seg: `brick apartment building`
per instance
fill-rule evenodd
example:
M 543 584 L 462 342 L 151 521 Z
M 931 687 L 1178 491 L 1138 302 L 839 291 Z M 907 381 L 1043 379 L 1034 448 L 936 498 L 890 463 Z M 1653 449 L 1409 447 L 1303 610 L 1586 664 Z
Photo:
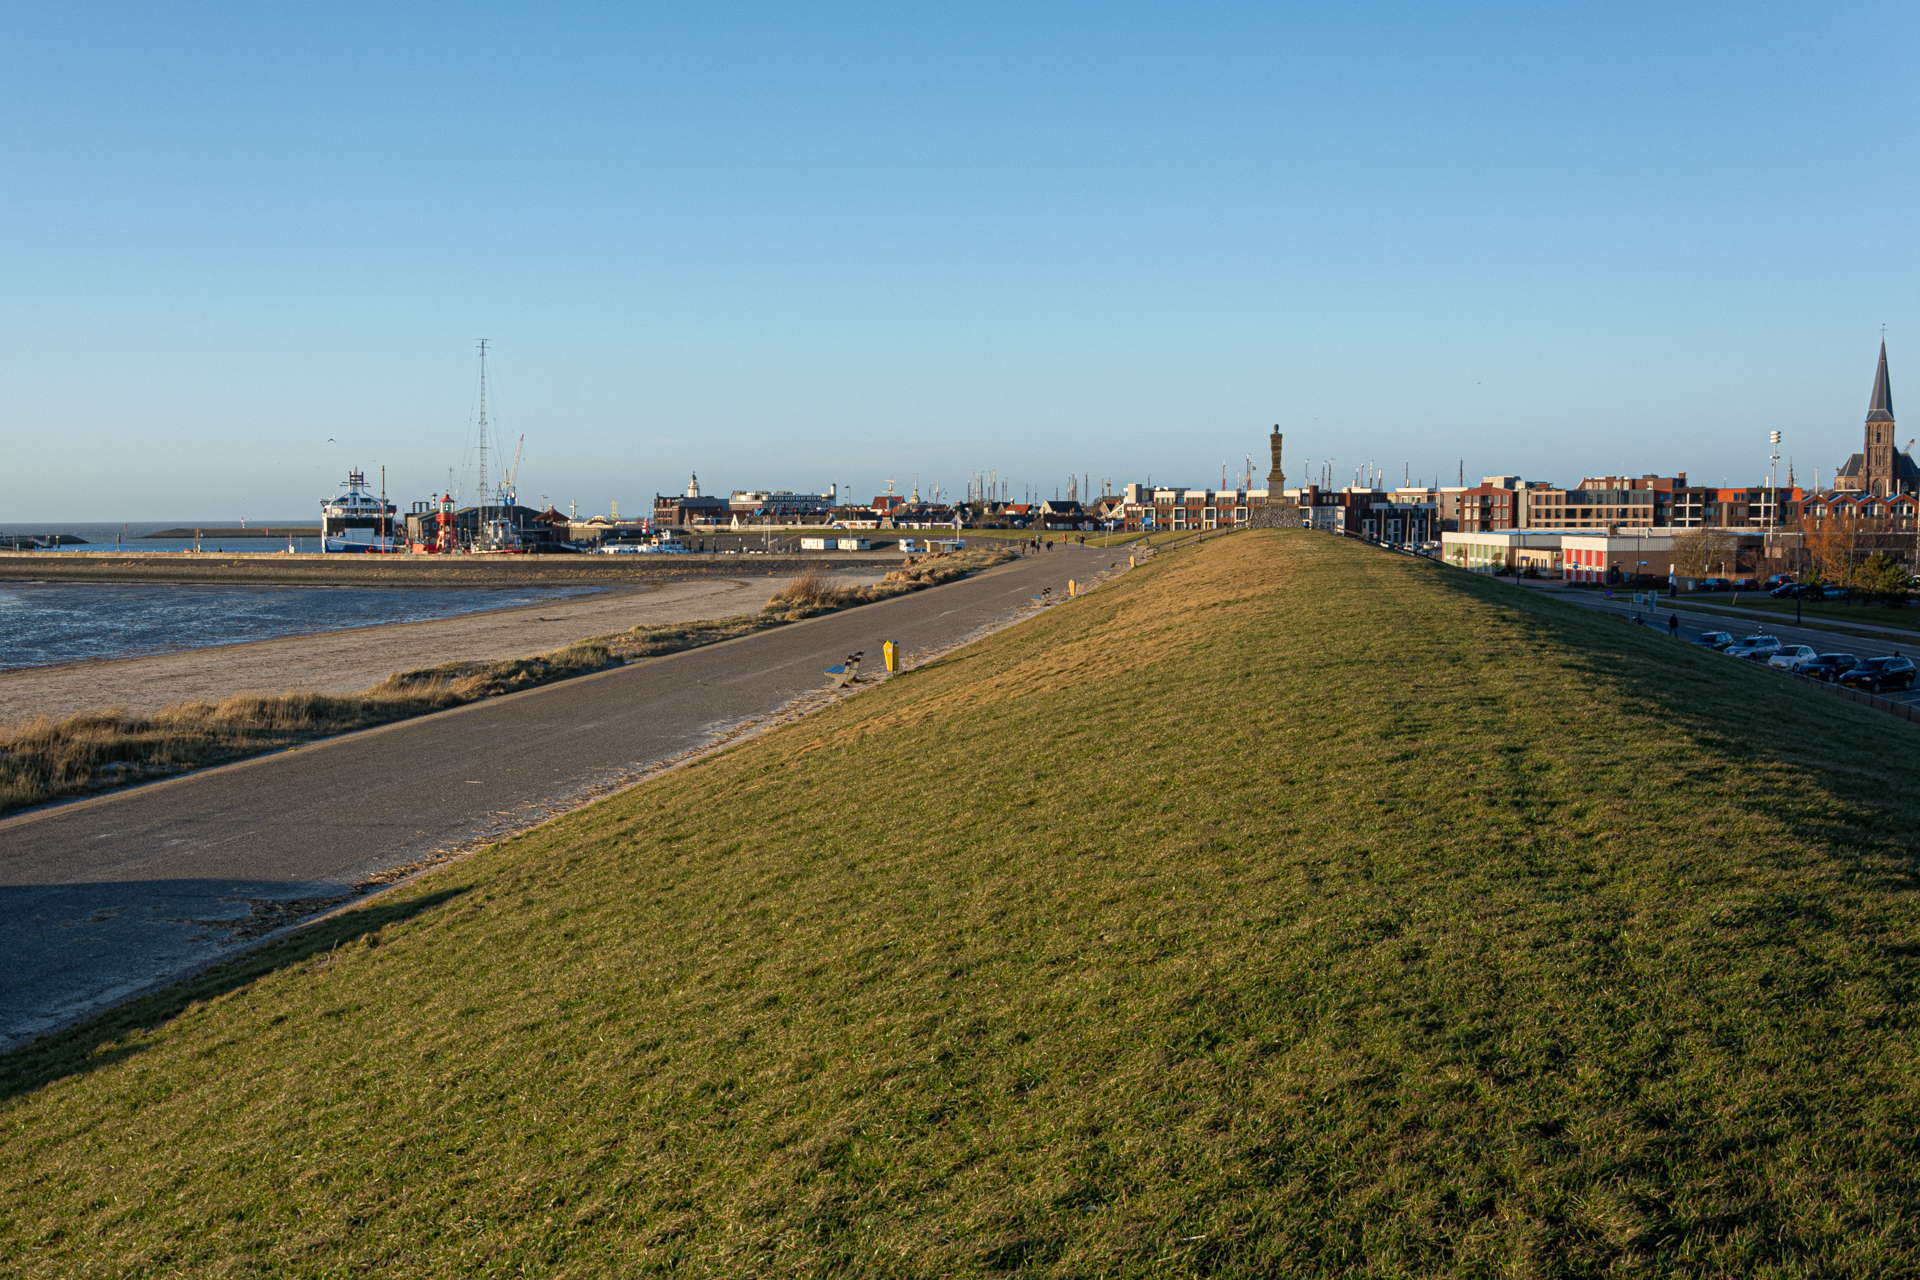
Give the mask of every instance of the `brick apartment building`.
M 1523 527 L 1522 491 L 1516 487 L 1497 483 L 1495 478 L 1489 478 L 1476 486 L 1462 490 L 1457 494 L 1455 524 L 1459 532 L 1483 532 L 1507 530 Z
M 1131 532 L 1177 530 L 1201 531 L 1247 524 L 1252 512 L 1265 506 L 1266 491 L 1245 489 L 1223 490 L 1148 486 L 1130 482 L 1114 502 L 1107 503 L 1107 518 L 1114 521 L 1116 528 Z
M 1461 532 L 1493 532 L 1505 530 L 1585 531 L 1711 527 L 1770 528 L 1789 521 L 1801 490 L 1786 487 L 1710 488 L 1690 485 L 1684 472 L 1671 476 L 1589 476 L 1570 489 L 1510 476 L 1488 477 L 1475 487 L 1458 490 L 1433 490 L 1443 530 Z

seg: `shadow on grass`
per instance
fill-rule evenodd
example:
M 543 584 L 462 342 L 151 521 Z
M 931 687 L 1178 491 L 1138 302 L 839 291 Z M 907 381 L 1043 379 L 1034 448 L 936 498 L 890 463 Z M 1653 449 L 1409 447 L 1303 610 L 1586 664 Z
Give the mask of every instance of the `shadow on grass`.
M 83 1074 L 118 1063 L 143 1051 L 145 1043 L 127 1039 L 163 1026 L 191 1006 L 231 993 L 274 971 L 292 966 L 425 912 L 463 894 L 465 889 L 450 889 L 393 902 L 378 902 L 322 919 L 281 940 L 151 994 L 128 1001 L 95 1018 L 0 1056 L 0 1103 L 69 1076 Z
M 1887 713 L 1832 697 L 1826 692 L 1728 658 L 1650 626 L 1636 626 L 1626 619 L 1505 583 L 1435 567 L 1433 580 L 1452 591 L 1507 610 L 1546 646 L 1566 646 L 1585 655 L 1585 668 L 1615 694 L 1666 723 L 1676 736 L 1707 745 L 1733 759 L 1789 769 L 1825 792 L 1839 807 L 1817 822 L 1802 814 L 1779 814 L 1797 833 L 1824 842 L 1885 844 L 1883 837 L 1920 819 L 1920 808 L 1905 787 L 1873 784 L 1902 753 L 1898 747 L 1920 748 L 1920 728 Z M 1912 891 L 1918 858 L 1907 849 L 1904 875 L 1875 877 L 1878 887 Z

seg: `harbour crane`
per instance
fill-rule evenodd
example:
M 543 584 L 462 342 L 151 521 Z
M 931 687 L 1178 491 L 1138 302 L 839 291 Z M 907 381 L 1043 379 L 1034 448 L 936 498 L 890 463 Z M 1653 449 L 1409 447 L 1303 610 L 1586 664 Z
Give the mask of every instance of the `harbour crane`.
M 524 445 L 525 437 L 523 432 L 518 438 L 515 457 L 512 467 L 507 475 L 505 487 L 512 500 L 517 502 L 517 485 L 518 473 L 524 452 Z

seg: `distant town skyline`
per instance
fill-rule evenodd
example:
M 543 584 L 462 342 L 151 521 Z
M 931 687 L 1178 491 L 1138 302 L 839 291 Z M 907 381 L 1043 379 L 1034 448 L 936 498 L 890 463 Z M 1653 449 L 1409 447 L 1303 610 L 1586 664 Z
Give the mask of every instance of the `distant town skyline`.
M 468 464 L 476 338 L 492 339 L 495 425 L 509 452 L 523 432 L 522 500 L 637 512 L 697 471 L 709 489 L 937 486 L 956 496 L 979 470 L 1046 497 L 1070 475 L 1206 487 L 1238 476 L 1278 422 L 1295 482 L 1331 456 L 1338 484 L 1370 461 L 1393 483 L 1510 473 L 1570 485 L 1585 475 L 1686 471 L 1697 484 L 1760 483 L 1773 429 L 1803 485 L 1855 453 L 1883 324 L 1895 384 L 1920 364 L 1911 215 L 1917 94 L 1899 59 L 1920 32 L 1920 10 L 1881 2 L 1832 11 L 1629 5 L 1557 14 L 1509 3 L 1427 11 L 1367 3 L 1329 12 L 1193 10 L 1146 5 L 975 6 L 958 15 L 744 4 L 700 11 L 482 5 L 445 16 L 351 3 L 295 13 L 216 3 L 183 14 L 114 4 L 16 14 L 0 61 L 9 197 L 0 207 L 7 466 L 0 469 L 0 523 L 304 517 L 355 467 L 387 474 L 404 506 Z
M 1264 460 L 1248 449 L 1197 474 L 1115 474 L 1109 466 L 1036 479 L 989 467 L 954 478 L 931 476 L 909 468 L 878 474 L 869 466 L 848 467 L 848 475 L 812 481 L 772 480 L 754 473 L 752 462 L 739 463 L 740 475 L 688 472 L 687 480 L 699 480 L 701 492 L 725 497 L 730 492 L 779 489 L 824 493 L 837 487 L 842 498 L 861 502 L 887 492 L 918 493 L 952 502 L 964 499 L 975 483 L 993 483 L 1011 502 L 1071 496 L 1078 481 L 1085 491 L 1080 496 L 1114 493 L 1132 483 L 1203 489 L 1222 484 L 1233 489 L 1252 475 L 1252 488 L 1265 488 Z M 1331 469 L 1331 487 L 1365 486 L 1374 475 L 1380 488 L 1476 484 L 1485 476 L 1517 475 L 1526 480 L 1569 486 L 1588 477 L 1686 474 L 1696 485 L 1742 487 L 1764 483 L 1767 458 L 1750 474 L 1715 476 L 1671 459 L 1670 450 L 1635 463 L 1577 469 L 1577 474 L 1550 474 L 1504 463 L 1527 452 L 1517 446 L 1512 454 L 1479 467 L 1472 458 L 1456 457 L 1451 475 L 1443 467 L 1417 470 L 1409 457 L 1396 464 L 1373 457 L 1355 460 L 1332 455 L 1289 454 L 1289 487 L 1322 483 Z M 79 523 L 97 520 L 149 522 L 185 519 L 305 520 L 310 513 L 295 505 L 282 510 L 208 508 L 168 512 L 161 507 L 99 512 L 32 514 L 31 502 L 12 511 L 0 509 L 0 525 Z M 474 422 L 468 422 L 460 458 L 433 483 L 408 486 L 405 477 L 382 475 L 382 463 L 342 462 L 341 470 L 360 470 L 376 477 L 403 506 L 413 497 L 427 498 L 450 487 L 469 502 L 475 484 Z M 663 476 L 654 484 L 595 503 L 530 488 L 523 482 L 518 496 L 525 505 L 576 508 L 582 516 L 617 510 L 627 519 L 641 518 L 656 496 L 679 492 L 685 485 Z M 1828 487 L 1849 457 L 1837 443 L 1833 462 L 1800 463 L 1790 437 L 1783 440 L 1776 483 Z M 495 432 L 491 476 L 521 458 L 521 436 Z M 345 456 L 337 438 L 329 437 L 326 447 Z M 329 493 L 339 487 L 337 476 L 319 487 Z M 1912 442 L 1902 438 L 1894 447 L 1905 451 Z M 198 490 L 211 501 L 213 492 Z

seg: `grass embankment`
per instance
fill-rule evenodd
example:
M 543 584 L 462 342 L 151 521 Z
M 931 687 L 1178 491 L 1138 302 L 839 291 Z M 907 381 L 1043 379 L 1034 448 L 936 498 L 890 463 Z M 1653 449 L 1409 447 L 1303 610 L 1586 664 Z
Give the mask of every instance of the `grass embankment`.
M 870 602 L 952 580 L 1011 557 L 1008 551 L 993 548 L 930 556 L 889 572 L 880 583 L 856 587 L 836 586 L 817 573 L 806 574 L 772 596 L 761 613 L 694 622 L 640 626 L 535 656 L 482 662 L 457 662 L 397 673 L 358 693 L 335 695 L 303 691 L 237 694 L 217 702 L 184 702 L 144 715 L 109 709 L 59 719 L 43 718 L 0 730 L 0 813 L 176 774 L 514 692 L 635 661 L 735 638 L 821 613 Z
M 1249 533 L 1166 556 L 1088 596 L 806 720 L 493 848 L 191 987 L 9 1060 L 0 1119 L 0 1254 L 44 1276 L 707 1275 L 1883 1276 L 1920 1273 L 1920 1057 L 1916 1057 L 1915 730 L 1550 599 L 1310 533 Z

